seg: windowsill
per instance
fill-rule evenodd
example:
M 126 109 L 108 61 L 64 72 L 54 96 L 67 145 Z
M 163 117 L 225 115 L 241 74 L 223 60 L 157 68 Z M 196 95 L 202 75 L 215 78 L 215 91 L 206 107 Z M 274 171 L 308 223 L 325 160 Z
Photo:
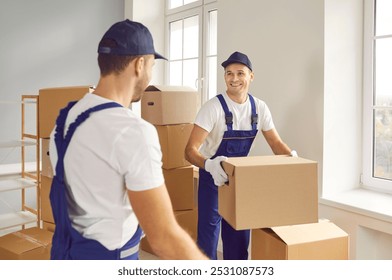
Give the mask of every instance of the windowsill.
M 336 195 L 325 196 L 320 198 L 319 203 L 355 213 L 374 218 L 387 222 L 392 223 L 392 195 L 369 190 L 360 187 L 355 189 L 336 194 Z

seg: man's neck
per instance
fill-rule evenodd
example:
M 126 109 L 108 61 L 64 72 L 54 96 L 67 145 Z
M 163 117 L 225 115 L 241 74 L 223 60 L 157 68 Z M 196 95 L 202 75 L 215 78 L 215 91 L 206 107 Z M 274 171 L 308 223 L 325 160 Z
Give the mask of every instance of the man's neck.
M 242 104 L 246 102 L 247 100 L 248 93 L 247 92 L 237 93 L 239 94 L 234 94 L 230 92 L 226 91 L 227 96 L 233 101 L 239 104 Z

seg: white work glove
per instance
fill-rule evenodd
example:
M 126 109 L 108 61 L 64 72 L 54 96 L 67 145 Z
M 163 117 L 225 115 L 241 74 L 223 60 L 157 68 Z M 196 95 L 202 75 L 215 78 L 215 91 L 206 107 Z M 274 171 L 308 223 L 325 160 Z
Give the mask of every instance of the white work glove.
M 291 156 L 294 157 L 298 157 L 298 155 L 296 151 L 294 150 L 293 149 L 290 153 Z
M 213 159 L 207 159 L 205 162 L 205 170 L 211 174 L 213 178 L 215 186 L 221 186 L 225 184 L 228 180 L 228 177 L 221 165 L 221 162 L 227 160 L 227 157 L 223 156 L 219 156 Z

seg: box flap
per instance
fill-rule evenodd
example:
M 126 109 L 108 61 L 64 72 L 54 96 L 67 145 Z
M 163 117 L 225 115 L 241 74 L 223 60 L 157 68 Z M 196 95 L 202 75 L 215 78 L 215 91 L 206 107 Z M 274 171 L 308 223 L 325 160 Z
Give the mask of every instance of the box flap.
M 271 228 L 287 245 L 291 245 L 303 243 L 308 243 L 323 240 L 344 237 L 348 236 L 348 234 L 334 224 L 330 222 L 318 222 L 320 223 L 315 223 L 295 225 L 275 227 Z
M 162 91 L 168 91 L 172 92 L 175 91 L 185 91 L 196 92 L 196 90 L 190 87 L 184 86 L 178 86 L 160 85 L 149 85 L 145 90 L 146 92 L 157 91 L 161 92 Z
M 40 93 L 43 92 L 47 91 L 60 90 L 64 90 L 68 91 L 71 90 L 84 89 L 89 88 L 90 92 L 94 90 L 95 88 L 95 86 L 91 85 L 82 85 L 80 86 L 73 86 L 57 87 L 43 88 L 39 89 Z
M 303 163 L 304 164 L 315 163 L 315 161 L 310 160 L 298 157 L 294 157 L 283 155 L 273 155 L 271 156 L 256 156 L 240 157 L 236 157 L 228 158 L 227 163 L 237 167 L 257 166 L 270 165 L 282 165 L 299 164 Z

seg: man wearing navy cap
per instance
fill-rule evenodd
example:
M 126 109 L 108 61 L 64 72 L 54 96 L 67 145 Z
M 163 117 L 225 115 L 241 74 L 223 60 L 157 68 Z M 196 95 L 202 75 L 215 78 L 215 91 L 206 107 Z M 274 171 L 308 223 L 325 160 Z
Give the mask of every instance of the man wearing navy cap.
M 250 230 L 235 230 L 218 214 L 218 186 L 222 186 L 229 178 L 221 166 L 221 162 L 227 160 L 227 157 L 240 157 L 247 156 L 258 131 L 261 131 L 272 150 L 276 154 L 286 154 L 297 155 L 281 139 L 273 124 L 271 113 L 265 103 L 249 94 L 249 88 L 254 76 L 252 64 L 248 56 L 240 52 L 234 52 L 228 59 L 221 64 L 224 68 L 224 77 L 227 89 L 224 93 L 218 95 L 204 104 L 198 113 L 193 130 L 187 145 L 185 153 L 188 161 L 199 167 L 198 210 L 198 246 L 212 259 L 217 259 L 217 248 L 220 230 L 223 244 L 223 258 L 233 260 L 248 260 L 248 251 Z
M 156 130 L 152 125 L 143 120 L 128 108 L 131 103 L 139 101 L 150 81 L 154 59 L 165 59 L 155 51 L 152 36 L 147 28 L 140 23 L 124 20 L 111 26 L 98 45 L 98 62 L 101 75 L 94 93 L 87 93 L 79 102 L 72 102 L 61 111 L 51 135 L 50 150 L 51 161 L 55 172 L 51 189 L 50 198 L 56 226 L 52 243 L 51 259 L 139 259 L 139 244 L 144 231 L 153 250 L 161 259 L 206 259 L 192 239 L 176 222 L 162 173 L 161 162 L 162 155 Z

